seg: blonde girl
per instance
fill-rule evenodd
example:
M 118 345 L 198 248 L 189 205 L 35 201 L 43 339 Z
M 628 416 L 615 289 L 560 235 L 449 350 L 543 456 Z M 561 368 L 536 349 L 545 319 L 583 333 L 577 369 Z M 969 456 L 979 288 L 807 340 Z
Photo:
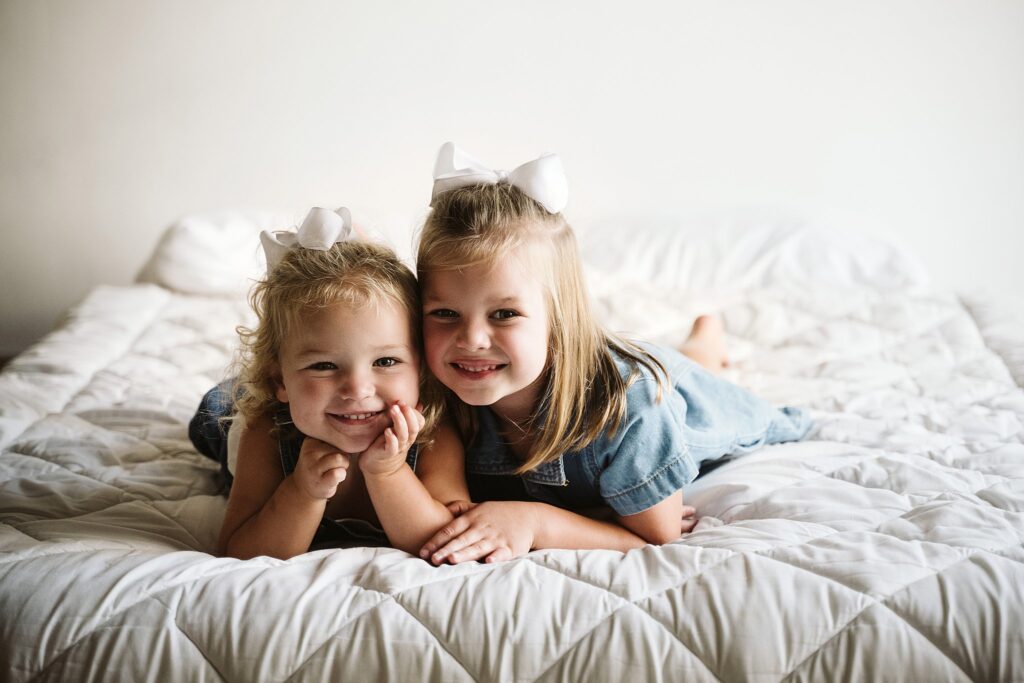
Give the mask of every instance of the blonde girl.
M 468 497 L 462 473 L 462 450 L 452 427 L 439 421 L 441 404 L 422 372 L 420 302 L 415 278 L 388 248 L 352 238 L 351 218 L 347 210 L 312 209 L 299 231 L 261 234 L 268 259 L 268 276 L 256 285 L 250 299 L 258 321 L 254 329 L 241 329 L 242 357 L 240 378 L 209 391 L 189 428 L 196 449 L 220 461 L 231 488 L 219 540 L 221 553 L 243 559 L 263 554 L 285 559 L 307 551 L 313 545 L 384 542 L 415 553 L 429 536 L 453 518 L 444 504 Z
M 539 547 L 627 549 L 674 540 L 694 526 L 693 509 L 683 505 L 682 487 L 693 480 L 703 462 L 751 450 L 764 444 L 801 438 L 809 428 L 809 418 L 797 408 L 778 409 L 718 376 L 676 350 L 629 342 L 605 331 L 591 313 L 573 231 L 561 213 L 567 194 L 558 157 L 548 155 L 508 173 L 490 171 L 448 143 L 442 148 L 436 169 L 432 208 L 419 239 L 417 269 L 423 297 L 425 354 L 431 370 L 446 387 L 466 451 L 466 471 L 473 502 L 461 506 L 462 514 L 436 533 L 420 552 L 434 563 L 506 559 Z M 702 319 L 683 351 L 713 368 L 722 364 L 724 348 L 714 320 Z

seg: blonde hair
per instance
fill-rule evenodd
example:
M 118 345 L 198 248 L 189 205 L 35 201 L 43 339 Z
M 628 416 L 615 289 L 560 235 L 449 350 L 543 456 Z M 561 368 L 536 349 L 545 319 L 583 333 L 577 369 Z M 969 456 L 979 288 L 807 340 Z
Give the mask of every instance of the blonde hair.
M 411 338 L 420 360 L 420 398 L 426 423 L 420 434 L 420 441 L 427 440 L 443 409 L 443 393 L 429 372 L 425 371 L 422 349 L 421 307 L 418 287 L 414 275 L 389 248 L 362 240 L 336 243 L 329 251 L 300 248 L 290 250 L 263 280 L 256 283 L 250 295 L 250 303 L 257 317 L 255 328 L 237 327 L 241 345 L 235 401 L 238 409 L 251 422 L 254 418 L 272 414 L 278 405 L 275 392 L 279 373 L 279 355 L 283 341 L 309 312 L 341 303 L 355 307 L 374 306 L 391 303 L 407 314 Z
M 540 401 L 526 425 L 533 432 L 543 425 L 518 473 L 523 474 L 559 457 L 563 452 L 579 450 L 607 431 L 613 434 L 626 414 L 626 389 L 637 378 L 643 365 L 658 379 L 658 399 L 666 371 L 660 362 L 641 348 L 604 330 L 591 311 L 573 230 L 561 214 L 552 214 L 512 185 L 501 184 L 472 186 L 451 190 L 435 198 L 432 210 L 425 222 L 418 245 L 417 274 L 422 287 L 432 272 L 491 263 L 514 253 L 525 257 L 525 262 L 535 269 L 545 287 L 549 325 L 548 364 Z M 471 409 L 457 400 L 449 403 L 467 445 L 476 436 L 477 426 Z M 624 380 L 616 364 L 614 354 L 622 355 L 632 367 L 629 375 Z

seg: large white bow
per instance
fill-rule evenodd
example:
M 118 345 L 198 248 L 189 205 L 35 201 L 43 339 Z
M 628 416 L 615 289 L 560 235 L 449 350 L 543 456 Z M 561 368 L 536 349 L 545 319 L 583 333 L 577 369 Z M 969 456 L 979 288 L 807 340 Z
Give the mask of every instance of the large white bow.
M 355 239 L 351 214 L 348 208 L 341 207 L 335 211 L 326 208 L 314 207 L 309 212 L 297 231 L 262 231 L 260 235 L 261 242 L 266 256 L 268 274 L 290 250 L 299 247 L 324 251 L 328 250 L 336 243 Z
M 555 154 L 547 154 L 521 165 L 509 172 L 487 168 L 482 163 L 465 153 L 451 142 L 446 142 L 440 149 L 434 170 L 434 181 L 431 204 L 438 195 L 450 190 L 471 185 L 507 183 L 514 186 L 539 203 L 550 213 L 557 213 L 563 210 L 567 204 L 568 194 L 567 180 L 559 157 Z

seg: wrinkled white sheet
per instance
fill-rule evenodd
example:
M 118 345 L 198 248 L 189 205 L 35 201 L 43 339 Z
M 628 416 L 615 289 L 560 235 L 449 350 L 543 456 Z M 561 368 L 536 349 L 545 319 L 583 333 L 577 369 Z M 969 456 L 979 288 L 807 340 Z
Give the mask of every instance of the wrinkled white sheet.
M 589 259 L 596 304 L 608 326 L 664 342 L 680 341 L 695 315 L 715 309 L 723 315 L 735 361 L 729 377 L 774 401 L 810 406 L 819 424 L 805 442 L 772 446 L 718 469 L 689 486 L 685 496 L 701 513 L 698 529 L 674 544 L 631 551 L 542 551 L 496 566 L 433 567 L 397 549 L 324 550 L 286 561 L 261 558 L 245 562 L 210 556 L 226 501 L 215 493 L 214 465 L 192 451 L 184 427 L 203 391 L 223 374 L 235 344 L 234 326 L 248 315 L 241 296 L 207 297 L 177 293 L 155 285 L 98 288 L 50 335 L 0 373 L 0 663 L 6 680 L 503 680 L 1021 680 L 1024 671 L 1024 392 L 1014 380 L 1022 341 L 989 305 L 983 326 L 955 297 L 931 292 L 902 261 L 890 261 L 877 279 L 853 282 L 842 273 L 808 287 L 809 273 L 773 265 L 751 286 L 687 289 L 687 282 L 660 280 L 648 269 L 672 267 L 620 247 L 621 259 Z M 655 236 L 633 235 L 638 250 L 661 257 Z M 751 249 L 746 265 L 770 257 Z

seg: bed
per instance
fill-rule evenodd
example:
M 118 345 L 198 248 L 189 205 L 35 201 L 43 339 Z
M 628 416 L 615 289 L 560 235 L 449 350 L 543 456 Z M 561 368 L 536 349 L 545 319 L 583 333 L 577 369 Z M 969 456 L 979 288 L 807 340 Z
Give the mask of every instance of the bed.
M 810 408 L 817 424 L 807 441 L 768 447 L 711 471 L 685 489 L 701 518 L 694 532 L 671 544 L 631 552 L 542 550 L 505 563 L 435 567 L 391 548 L 333 548 L 282 561 L 265 557 L 242 561 L 211 555 L 225 506 L 213 463 L 194 452 L 185 429 L 202 393 L 226 373 L 235 349 L 235 326 L 249 319 L 244 292 L 259 265 L 256 232 L 283 219 L 269 214 L 228 212 L 186 218 L 169 229 L 133 286 L 97 286 L 51 333 L 12 361 L 0 375 L 0 669 L 4 681 L 621 680 L 764 681 L 817 680 L 1024 681 L 1024 330 L 1015 310 L 992 297 L 966 299 L 933 287 L 915 260 L 887 242 L 779 221 L 684 221 L 662 218 L 588 225 L 581 238 L 596 308 L 610 328 L 665 343 L 680 342 L 696 314 L 716 311 L 725 322 L 732 359 L 728 377 L 771 400 Z M 407 254 L 409 237 L 389 235 Z

